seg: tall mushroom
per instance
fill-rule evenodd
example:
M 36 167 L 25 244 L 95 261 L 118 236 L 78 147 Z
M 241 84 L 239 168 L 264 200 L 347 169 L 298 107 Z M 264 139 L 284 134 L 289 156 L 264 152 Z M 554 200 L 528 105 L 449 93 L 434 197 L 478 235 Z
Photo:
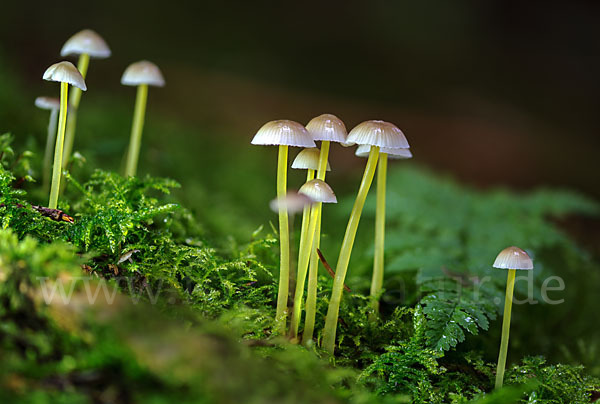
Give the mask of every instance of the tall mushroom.
M 73 55 L 79 55 L 77 67 L 83 78 L 86 78 L 90 58 L 104 59 L 111 56 L 111 50 L 101 36 L 94 31 L 89 29 L 84 29 L 68 39 L 63 46 L 60 53 L 62 57 Z M 73 147 L 76 127 L 77 113 L 82 93 L 78 88 L 74 88 L 70 95 L 69 104 L 72 109 L 68 115 L 68 119 L 66 129 L 65 142 L 63 158 L 63 168 L 68 163 Z
M 344 283 L 358 226 L 366 198 L 374 176 L 381 148 L 409 148 L 408 143 L 402 132 L 393 124 L 379 120 L 371 120 L 359 124 L 348 134 L 347 142 L 362 145 L 370 145 L 370 151 L 366 166 L 355 202 L 346 229 L 337 263 L 335 276 L 324 328 L 322 347 L 332 355 L 335 347 L 336 331 Z
M 305 127 L 296 122 L 288 120 L 276 120 L 264 124 L 258 131 L 250 143 L 257 145 L 278 145 L 277 192 L 277 199 L 282 200 L 286 194 L 287 182 L 288 146 L 311 148 L 317 147 L 315 143 Z M 287 312 L 287 305 L 289 290 L 289 233 L 288 214 L 286 206 L 282 204 L 279 208 L 280 263 L 280 270 L 275 325 L 277 332 L 284 336 L 286 330 Z
M 290 330 L 290 336 L 293 338 L 297 337 L 303 296 L 310 252 L 309 246 L 306 245 L 307 236 L 309 225 L 309 218 L 311 209 L 310 205 L 304 206 L 301 233 L 298 258 L 298 269 L 296 281 L 296 287 L 294 295 L 293 309 Z M 303 149 L 297 156 L 293 162 L 291 167 L 295 169 L 307 169 L 307 183 L 314 179 L 315 172 L 318 168 L 320 157 L 320 152 L 317 148 Z M 330 170 L 329 163 L 325 169 Z
M 148 91 L 148 86 L 164 87 L 165 83 L 162 73 L 156 65 L 148 61 L 139 61 L 128 66 L 124 72 L 121 79 L 121 84 L 131 86 L 137 86 L 137 91 L 135 107 L 129 147 L 127 156 L 125 176 L 135 176 L 136 174 L 142 135 Z
M 43 169 L 42 173 L 43 179 L 43 190 L 47 191 L 50 184 L 50 174 L 52 162 L 52 150 L 54 146 L 57 127 L 58 115 L 60 108 L 60 99 L 52 97 L 46 97 L 42 96 L 35 99 L 35 106 L 41 109 L 50 111 L 49 124 L 48 122 L 46 144 L 43 162 Z
M 387 164 L 388 159 L 407 159 L 412 158 L 412 154 L 408 148 L 399 148 L 395 149 L 389 148 L 381 148 L 377 172 L 376 213 L 373 271 L 370 292 L 372 302 L 373 314 L 376 315 L 379 310 L 379 302 L 378 298 L 382 288 L 384 275 L 384 254 L 385 220 L 386 190 Z M 368 157 L 370 149 L 368 145 L 360 145 L 354 154 L 359 157 Z
M 62 167 L 64 141 L 67 112 L 68 88 L 69 84 L 84 91 L 88 90 L 87 89 L 84 79 L 75 66 L 71 62 L 64 61 L 52 65 L 44 72 L 43 79 L 49 81 L 61 82 L 60 110 L 54 157 L 53 171 L 51 188 L 49 202 L 49 208 L 56 209 L 58 204 L 58 196 L 60 188 L 61 173 Z
M 514 246 L 506 248 L 499 253 L 493 264 L 493 268 L 508 269 L 506 293 L 503 318 L 501 342 L 496 375 L 495 388 L 501 388 L 502 386 L 506 362 L 510 327 L 511 311 L 516 270 L 533 270 L 533 262 L 527 253 L 523 250 Z
M 321 156 L 317 178 L 324 181 L 326 176 L 325 163 L 328 159 L 331 142 L 345 144 L 347 135 L 347 131 L 343 121 L 333 114 L 323 114 L 312 119 L 306 126 L 315 141 L 321 141 Z M 322 206 L 319 202 L 317 205 L 317 222 L 313 244 L 310 250 L 307 296 L 306 301 L 306 317 L 303 335 L 303 343 L 306 344 L 312 340 L 316 311 L 316 301 L 318 266 L 319 260 L 316 251 L 320 246 Z

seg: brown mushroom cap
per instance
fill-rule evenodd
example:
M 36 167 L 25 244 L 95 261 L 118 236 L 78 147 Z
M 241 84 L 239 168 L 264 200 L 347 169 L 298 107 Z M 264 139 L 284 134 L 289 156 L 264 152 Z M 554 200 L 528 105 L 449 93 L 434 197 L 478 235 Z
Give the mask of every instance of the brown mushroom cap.
M 315 202 L 328 203 L 337 203 L 337 199 L 333 191 L 329 185 L 323 181 L 319 179 L 314 179 L 307 182 L 299 189 L 298 193 L 304 194 L 308 196 L 309 198 Z
M 283 145 L 310 148 L 315 148 L 316 144 L 309 133 L 304 126 L 294 121 L 288 120 L 274 120 L 266 123 L 260 128 L 252 140 L 251 143 L 255 145 Z
M 87 88 L 85 81 L 77 68 L 70 62 L 66 61 L 63 61 L 52 65 L 44 72 L 43 79 L 48 81 L 65 82 L 71 85 L 79 88 L 85 92 Z
M 323 114 L 312 119 L 306 126 L 306 128 L 310 133 L 315 141 L 329 141 L 341 143 L 346 143 L 347 131 L 345 125 L 339 118 L 331 114 Z
M 111 56 L 111 51 L 103 38 L 94 31 L 89 29 L 85 29 L 73 35 L 73 36 L 66 41 L 62 48 L 60 53 L 62 57 L 73 55 L 87 54 L 93 58 L 107 58 Z
M 508 269 L 531 270 L 533 269 L 533 264 L 532 260 L 526 252 L 520 248 L 513 246 L 506 248 L 499 253 L 493 264 L 493 268 Z
M 366 145 L 377 146 L 383 148 L 408 148 L 410 147 L 406 138 L 402 131 L 398 127 L 391 123 L 379 120 L 369 120 L 361 123 L 351 130 L 348 135 L 346 143 L 352 143 L 362 145 Z
M 124 72 L 121 79 L 121 84 L 125 85 L 134 86 L 145 84 L 153 86 L 162 87 L 165 85 L 165 80 L 159 68 L 154 63 L 143 60 L 129 65 Z

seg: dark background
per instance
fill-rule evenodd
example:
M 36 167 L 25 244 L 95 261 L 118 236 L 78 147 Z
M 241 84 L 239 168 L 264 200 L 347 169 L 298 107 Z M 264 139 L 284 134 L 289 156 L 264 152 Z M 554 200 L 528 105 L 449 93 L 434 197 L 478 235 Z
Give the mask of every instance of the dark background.
M 465 182 L 483 186 L 506 184 L 519 188 L 541 185 L 566 186 L 600 197 L 597 155 L 600 146 L 598 104 L 600 89 L 600 4 L 596 2 L 438 1 L 295 2 L 130 2 L 126 1 L 62 2 L 49 5 L 3 2 L 0 46 L 10 66 L 21 75 L 24 86 L 33 92 L 40 87 L 39 77 L 48 65 L 59 60 L 58 51 L 68 37 L 82 28 L 93 28 L 105 38 L 114 52 L 108 61 L 92 61 L 87 87 L 103 93 L 131 98 L 130 90 L 119 85 L 119 77 L 127 63 L 146 58 L 161 66 L 168 84 L 152 101 L 154 108 L 193 125 L 219 128 L 230 135 L 228 141 L 247 141 L 261 124 L 275 118 L 289 118 L 305 123 L 314 115 L 330 111 L 345 120 L 349 128 L 363 120 L 378 118 L 392 121 L 404 130 L 420 163 L 452 173 Z

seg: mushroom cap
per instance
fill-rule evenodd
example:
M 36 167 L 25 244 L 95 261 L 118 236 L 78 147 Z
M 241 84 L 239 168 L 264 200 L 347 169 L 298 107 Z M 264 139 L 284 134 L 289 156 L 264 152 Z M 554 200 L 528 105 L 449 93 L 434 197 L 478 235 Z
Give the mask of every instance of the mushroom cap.
M 319 179 L 314 179 L 307 182 L 300 188 L 298 192 L 306 195 L 315 202 L 328 203 L 337 203 L 337 199 L 333 191 L 329 185 L 323 181 Z
M 389 159 L 409 159 L 413 157 L 412 153 L 409 149 L 399 148 L 394 149 L 392 148 L 381 148 L 379 152 L 387 154 Z M 371 145 L 359 145 L 355 151 L 355 155 L 359 157 L 367 157 L 369 156 Z
M 60 100 L 61 99 L 52 97 L 40 96 L 35 99 L 35 106 L 41 109 L 47 110 L 51 110 L 60 109 Z
M 385 148 L 408 148 L 410 147 L 404 134 L 399 128 L 391 123 L 380 120 L 370 120 L 361 123 L 351 130 L 348 135 L 346 143 L 353 143 L 361 145 L 370 145 Z
M 295 192 L 288 192 L 284 197 L 271 200 L 269 205 L 271 210 L 278 213 L 280 208 L 286 208 L 289 213 L 294 214 L 302 211 L 306 205 L 313 203 L 312 199 L 309 196 Z
M 252 140 L 251 143 L 255 145 L 283 145 L 310 148 L 316 148 L 316 145 L 310 134 L 305 127 L 295 121 L 287 120 L 274 120 L 266 123 L 260 128 Z
M 48 81 L 65 82 L 71 85 L 79 88 L 85 92 L 87 88 L 85 81 L 77 68 L 70 62 L 66 61 L 63 61 L 52 65 L 44 72 L 43 79 Z
M 128 66 L 124 72 L 121 79 L 121 84 L 125 85 L 134 86 L 145 84 L 153 86 L 162 87 L 165 85 L 165 80 L 159 68 L 154 63 L 144 60 L 142 61 L 136 62 Z
M 62 57 L 73 55 L 87 54 L 93 58 L 107 58 L 111 56 L 111 51 L 110 49 L 102 37 L 94 31 L 89 29 L 85 29 L 75 34 L 66 41 L 62 48 L 60 53 Z
M 506 269 L 533 270 L 533 264 L 532 260 L 526 252 L 520 248 L 513 246 L 506 248 L 500 252 L 494 262 L 493 267 L 495 268 Z
M 310 133 L 315 141 L 329 141 L 341 143 L 346 143 L 347 131 L 345 125 L 339 118 L 331 114 L 323 114 L 312 119 L 306 126 L 306 128 Z
M 292 164 L 291 168 L 295 169 L 318 170 L 319 161 L 320 157 L 320 150 L 316 148 L 306 148 L 299 152 Z M 326 171 L 331 171 L 330 165 L 328 161 Z

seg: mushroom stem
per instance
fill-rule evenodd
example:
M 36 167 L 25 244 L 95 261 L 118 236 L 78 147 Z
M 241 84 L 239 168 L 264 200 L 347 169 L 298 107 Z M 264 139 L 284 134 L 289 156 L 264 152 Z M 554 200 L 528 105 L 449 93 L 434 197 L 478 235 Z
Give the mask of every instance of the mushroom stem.
M 288 295 L 289 289 L 289 228 L 287 207 L 282 203 L 279 210 L 280 260 L 280 270 L 278 294 L 276 311 L 275 326 L 276 330 L 279 334 L 284 335 L 286 330 L 287 310 Z M 287 178 L 288 146 L 284 145 L 279 145 L 277 179 L 277 196 L 280 200 L 284 198 L 286 194 Z
M 336 270 L 331 297 L 326 318 L 323 334 L 323 348 L 331 354 L 334 352 L 336 332 L 340 305 L 342 296 L 344 283 L 359 222 L 363 207 L 376 170 L 379 153 L 379 147 L 375 146 L 371 146 L 368 160 L 354 205 L 349 219 L 336 266 Z
M 135 176 L 136 174 L 142 134 L 148 91 L 148 84 L 141 84 L 138 86 L 137 93 L 134 114 L 134 118 L 131 133 L 130 143 L 128 151 L 125 176 Z M 283 194 L 277 196 L 284 197 L 285 195 L 285 188 Z M 286 155 L 286 161 L 287 159 L 287 153 Z
M 63 168 L 66 168 L 73 148 L 77 116 L 77 111 L 82 94 L 82 90 L 76 87 L 74 87 L 71 92 L 69 102 L 72 108 L 72 110 L 68 117 L 66 128 L 65 141 L 63 157 Z M 80 54 L 77 67 L 83 78 L 85 79 L 89 64 L 90 54 Z
M 317 288 L 318 282 L 318 258 L 316 251 L 320 244 L 320 239 L 321 215 L 318 215 L 317 224 L 317 229 L 315 233 L 309 267 L 308 281 L 305 313 L 305 321 L 302 339 L 302 344 L 307 345 L 311 342 L 313 337 L 316 314 Z
M 47 133 L 47 141 L 44 155 L 43 166 L 43 189 L 46 193 L 48 191 L 50 184 L 50 172 L 52 169 L 52 151 L 55 146 L 55 140 L 57 128 L 57 124 L 59 109 L 52 109 L 50 115 Z
M 54 158 L 52 181 L 50 193 L 49 204 L 49 209 L 56 209 L 58 204 L 58 198 L 60 187 L 64 141 L 67 113 L 68 88 L 69 84 L 65 82 L 61 82 L 61 98 L 59 119 L 56 140 Z
M 502 335 L 496 375 L 495 388 L 497 389 L 502 387 L 506 361 L 509 337 L 511 313 L 516 270 L 510 269 L 508 273 L 506 293 L 502 329 Z
M 382 288 L 384 273 L 384 247 L 385 225 L 386 184 L 388 154 L 384 153 L 380 153 L 377 172 L 376 213 L 374 254 L 373 271 L 370 293 L 372 300 L 373 318 L 379 311 L 379 303 L 378 296 Z
M 319 209 L 322 204 L 323 203 L 320 202 L 312 204 L 311 209 L 310 221 L 304 246 L 304 250 L 299 252 L 298 280 L 297 279 L 294 297 L 294 303 L 290 329 L 290 334 L 292 338 L 296 338 L 298 334 L 298 330 L 301 317 L 302 302 L 304 291 L 304 286 L 308 269 L 310 254 L 310 249 L 313 245 L 315 233 L 318 221 L 318 215 Z
M 306 276 L 306 270 L 303 274 L 300 269 L 304 267 L 303 258 L 303 252 L 306 251 L 306 242 L 308 234 L 311 209 L 311 205 L 306 205 L 303 210 L 301 233 L 298 254 L 298 264 L 296 280 L 296 289 L 294 297 L 292 321 L 291 322 L 291 331 L 290 336 L 294 339 L 297 335 L 300 313 L 296 314 L 297 308 L 301 308 L 301 300 L 298 302 L 299 289 L 303 289 Z M 315 170 L 308 169 L 306 182 L 311 181 L 315 176 Z M 302 299 L 301 293 L 299 299 Z
M 308 290 L 307 294 L 306 311 L 305 326 L 303 334 L 303 343 L 306 345 L 313 335 L 316 312 L 317 279 L 318 271 L 318 259 L 316 251 L 320 246 L 321 219 L 322 213 L 322 204 L 317 204 L 317 220 L 312 248 L 309 252 L 310 257 L 309 262 L 310 266 L 309 271 Z M 330 145 L 330 141 L 322 141 L 319 158 L 319 162 L 317 174 L 317 178 L 324 181 L 326 174 Z

